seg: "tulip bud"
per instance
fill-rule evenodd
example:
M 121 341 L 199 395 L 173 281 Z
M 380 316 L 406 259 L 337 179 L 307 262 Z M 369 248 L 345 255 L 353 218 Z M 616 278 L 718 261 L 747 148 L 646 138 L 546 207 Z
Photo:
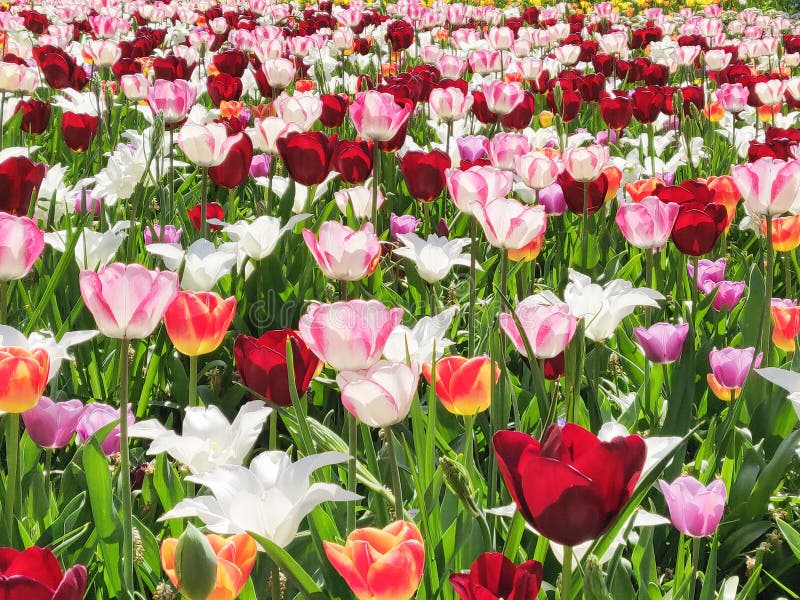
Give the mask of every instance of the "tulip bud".
M 445 483 L 452 493 L 460 500 L 473 516 L 479 516 L 482 512 L 475 502 L 475 493 L 472 488 L 467 470 L 461 463 L 453 460 L 445 456 L 441 456 L 439 461 Z
M 175 552 L 175 571 L 179 584 L 180 592 L 190 600 L 204 600 L 215 590 L 217 570 L 217 558 L 208 540 L 190 523 L 179 539 Z
M 606 587 L 604 576 L 599 560 L 596 556 L 590 555 L 584 567 L 584 572 L 583 583 L 585 596 L 587 600 L 611 600 L 611 597 Z

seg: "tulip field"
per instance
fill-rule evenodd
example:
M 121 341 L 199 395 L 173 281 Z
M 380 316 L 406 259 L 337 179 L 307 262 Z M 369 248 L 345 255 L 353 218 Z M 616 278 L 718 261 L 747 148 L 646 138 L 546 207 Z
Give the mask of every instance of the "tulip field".
M 800 21 L 792 6 L 743 0 L 481 1 L 411 0 L 8 0 L 0 9 L 0 600 L 296 600 L 800 600 L 800 56 Z

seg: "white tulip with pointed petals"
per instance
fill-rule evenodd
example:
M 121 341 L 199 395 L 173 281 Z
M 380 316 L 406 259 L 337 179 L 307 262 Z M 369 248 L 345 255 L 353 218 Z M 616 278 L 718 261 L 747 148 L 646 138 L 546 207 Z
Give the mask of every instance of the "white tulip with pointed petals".
M 424 240 L 414 233 L 398 234 L 398 238 L 404 245 L 394 251 L 394 254 L 407 258 L 414 263 L 420 276 L 428 283 L 435 283 L 445 278 L 449 273 L 453 266 L 458 265 L 468 266 L 470 262 L 470 255 L 461 251 L 471 242 L 468 238 L 459 238 L 451 240 L 446 237 L 442 237 L 431 234 Z

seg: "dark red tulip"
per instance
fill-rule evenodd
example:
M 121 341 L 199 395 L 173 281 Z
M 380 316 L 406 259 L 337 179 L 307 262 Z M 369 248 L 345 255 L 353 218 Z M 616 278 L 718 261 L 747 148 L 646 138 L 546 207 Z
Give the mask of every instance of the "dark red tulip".
M 414 40 L 414 30 L 410 24 L 405 21 L 399 20 L 394 20 L 386 26 L 386 39 L 391 45 L 393 51 L 397 52 L 409 48 Z
M 253 146 L 249 136 L 243 134 L 237 143 L 233 145 L 225 159 L 220 165 L 211 167 L 208 170 L 209 178 L 217 185 L 229 189 L 234 189 L 246 181 L 249 175 L 249 170 L 253 156 Z
M 27 215 L 33 195 L 39 188 L 47 170 L 45 165 L 40 163 L 34 163 L 28 158 L 24 156 L 13 156 L 0 163 L 0 211 L 21 216 Z
M 321 363 L 295 330 L 284 329 L 266 332 L 259 338 L 242 335 L 237 336 L 234 343 L 234 355 L 236 369 L 244 385 L 278 406 L 286 407 L 291 406 L 286 349 L 286 341 L 290 339 L 294 369 L 294 376 L 297 394 L 301 395 L 306 392 Z
M 63 572 L 57 559 L 49 549 L 33 546 L 21 551 L 11 548 L 0 548 L 0 588 L 3 592 L 2 598 L 36 600 L 46 599 L 69 600 L 83 600 L 87 583 L 87 571 L 83 565 L 76 565 Z
M 215 107 L 219 107 L 222 101 L 234 101 L 239 99 L 242 93 L 243 87 L 242 81 L 238 78 L 223 72 L 217 75 L 210 76 L 207 81 L 207 91 L 211 100 Z
M 522 17 L 525 22 L 530 25 L 533 25 L 537 23 L 539 19 L 540 12 L 538 8 L 533 6 L 524 10 Z
M 92 141 L 98 133 L 99 127 L 99 118 L 93 115 L 68 112 L 64 112 L 62 116 L 61 125 L 61 133 L 65 143 L 69 149 L 78 152 L 82 152 L 88 149 Z
M 611 77 L 614 73 L 615 63 L 615 59 L 613 55 L 603 53 L 599 53 L 594 55 L 591 59 L 595 72 L 603 74 L 606 77 Z
M 643 468 L 647 452 L 644 441 L 639 435 L 619 436 L 607 442 L 601 441 L 592 432 L 568 422 L 565 426 L 551 425 L 545 433 L 541 443 L 528 434 L 511 431 L 498 431 L 493 438 L 494 451 L 502 474 L 512 498 L 526 521 L 539 533 L 558 544 L 572 546 L 595 539 L 611 527 L 623 507 L 630 498 Z
M 366 141 L 359 141 L 341 140 L 332 154 L 332 168 L 339 173 L 342 180 L 348 184 L 357 185 L 365 182 L 372 172 L 374 151 L 371 143 Z
M 368 55 L 371 49 L 372 42 L 369 38 L 358 37 L 353 40 L 353 50 L 360 55 L 364 56 Z
M 608 180 L 605 174 L 601 174 L 598 178 L 586 184 L 582 182 L 574 180 L 565 169 L 557 178 L 557 182 L 562 189 L 565 201 L 570 211 L 579 215 L 583 215 L 584 200 L 584 196 L 586 192 L 587 214 L 591 215 L 598 211 L 603 206 L 608 188 Z
M 221 221 L 224 220 L 224 210 L 222 206 L 215 202 L 208 202 L 206 208 L 206 216 L 207 220 L 216 219 Z M 201 204 L 199 203 L 192 208 L 186 210 L 187 215 L 192 225 L 197 231 L 201 231 Z M 209 231 L 215 231 L 221 228 L 217 225 L 209 224 Z
M 714 191 L 704 182 L 688 179 L 677 185 L 669 186 L 664 186 L 658 185 L 653 194 L 665 203 L 672 202 L 683 206 L 693 204 L 697 204 L 704 206 L 714 201 Z
M 582 99 L 587 102 L 598 102 L 605 87 L 605 77 L 599 73 L 595 74 L 585 75 L 577 78 L 576 81 L 577 90 L 580 94 Z
M 21 130 L 29 134 L 38 135 L 43 133 L 47 128 L 49 124 L 51 115 L 51 104 L 32 98 L 28 100 L 21 100 L 16 107 L 15 112 L 22 112 Z
M 623 95 L 606 95 L 600 98 L 599 105 L 601 115 L 603 119 L 610 128 L 618 130 L 623 129 L 629 125 L 633 115 L 633 103 L 631 99 Z
M 47 30 L 49 23 L 48 17 L 44 14 L 33 10 L 21 10 L 19 14 L 23 19 L 24 27 L 32 33 L 39 35 L 44 34 Z
M 450 156 L 441 150 L 435 150 L 431 152 L 409 151 L 397 160 L 410 194 L 414 198 L 421 201 L 430 202 L 440 195 L 445 185 L 444 171 L 451 166 Z
M 469 573 L 453 573 L 449 579 L 459 597 L 463 600 L 525 600 L 537 598 L 543 579 L 543 569 L 541 564 L 533 559 L 517 566 L 500 552 L 486 552 L 478 557 L 472 565 Z
M 240 78 L 244 73 L 248 64 L 248 59 L 243 51 L 236 49 L 225 51 L 214 55 L 213 60 L 214 65 L 220 73 L 225 73 L 234 77 Z
M 646 85 L 665 85 L 669 78 L 669 68 L 665 65 L 658 63 L 650 63 L 640 68 L 640 78 Z
M 727 210 L 723 205 L 714 203 L 703 205 L 699 203 L 689 203 L 681 206 L 679 213 L 673 228 L 671 238 L 680 252 L 690 256 L 701 256 L 711 251 L 719 237 L 723 232 L 727 223 Z
M 581 62 L 590 62 L 593 56 L 597 54 L 599 47 L 599 43 L 595 40 L 590 39 L 588 40 L 582 40 L 579 44 L 581 49 L 578 60 Z
M 487 104 L 485 96 L 481 91 L 476 90 L 472 92 L 473 100 L 473 104 L 471 110 L 480 123 L 487 124 L 492 124 L 498 122 L 498 115 L 490 111 Z
M 114 76 L 118 81 L 123 75 L 141 73 L 141 64 L 133 58 L 120 58 L 111 67 Z
M 557 98 L 555 89 L 549 90 L 546 95 L 547 104 L 551 111 L 560 116 L 565 123 L 570 122 L 575 119 L 580 111 L 583 101 L 580 93 L 572 89 L 568 89 L 559 83 L 560 90 L 559 94 L 560 98 Z
M 349 104 L 349 98 L 343 94 L 323 94 L 320 98 L 322 105 L 322 111 L 320 120 L 325 127 L 334 128 L 340 127 L 343 122 L 346 115 Z
M 264 70 L 260 68 L 255 70 L 254 75 L 259 91 L 263 98 L 270 100 L 275 95 L 273 90 L 269 84 L 267 80 Z
M 555 357 L 543 360 L 543 374 L 546 379 L 556 381 L 565 375 L 565 355 L 563 351 Z
M 337 136 L 328 137 L 324 133 L 316 131 L 309 132 L 294 132 L 283 138 L 278 139 L 277 144 L 280 156 L 289 173 L 294 180 L 302 185 L 309 186 L 322 183 L 330 172 L 331 159 L 337 143 Z
M 189 66 L 184 58 L 171 55 L 164 57 L 158 57 L 153 59 L 152 66 L 156 79 L 165 79 L 171 81 L 179 79 L 189 80 L 194 69 L 194 65 Z
M 703 88 L 696 85 L 688 85 L 680 88 L 683 100 L 683 110 L 685 115 L 692 115 L 691 108 L 693 105 L 698 111 L 702 111 L 705 106 L 705 98 Z
M 74 58 L 61 49 L 51 46 L 44 46 L 34 50 L 34 57 L 44 76 L 45 80 L 50 87 L 58 90 L 72 88 L 80 91 L 88 83 L 88 78 L 83 68 L 77 65 Z
M 662 39 L 663 33 L 661 29 L 657 27 L 645 27 L 631 32 L 631 40 L 629 45 L 631 49 L 643 49 L 652 42 L 658 41 Z
M 509 113 L 500 117 L 501 124 L 508 129 L 520 131 L 529 126 L 532 120 L 535 109 L 535 97 L 529 90 L 524 93 L 523 101 L 519 104 Z
M 768 140 L 764 142 L 758 142 L 754 140 L 749 143 L 748 152 L 748 161 L 753 162 L 759 158 L 768 157 L 784 160 L 791 160 L 793 156 L 791 151 L 792 147 L 797 145 L 796 142 L 789 142 L 785 140 Z
M 653 123 L 661 112 L 660 109 L 659 95 L 652 87 L 641 87 L 633 90 L 631 95 L 632 105 L 632 115 L 638 121 L 643 124 Z

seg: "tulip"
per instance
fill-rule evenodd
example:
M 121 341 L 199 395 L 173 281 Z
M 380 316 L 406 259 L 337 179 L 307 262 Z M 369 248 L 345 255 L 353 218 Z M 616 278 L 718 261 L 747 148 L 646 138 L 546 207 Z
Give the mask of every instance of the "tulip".
M 558 175 L 558 165 L 553 159 L 543 154 L 537 153 L 527 154 L 515 158 L 515 170 L 525 184 L 529 187 L 536 190 L 541 190 L 551 185 L 555 182 Z
M 748 89 L 740 83 L 723 83 L 715 93 L 717 100 L 724 110 L 731 113 L 736 114 L 743 111 L 747 107 L 747 103 L 749 95 Z
M 445 186 L 445 172 L 450 166 L 450 156 L 441 150 L 435 150 L 431 152 L 408 151 L 397 160 L 410 194 L 414 198 L 421 201 L 430 202 L 440 195 Z
M 560 215 L 568 210 L 568 206 L 565 199 L 563 190 L 559 184 L 555 183 L 546 187 L 539 191 L 539 203 L 545 208 L 546 214 L 555 216 Z M 604 180 L 601 176 L 600 181 Z
M 433 284 L 445 278 L 449 273 L 453 266 L 458 265 L 468 266 L 470 262 L 470 255 L 462 252 L 463 248 L 471 242 L 468 238 L 461 238 L 450 240 L 446 237 L 440 237 L 434 234 L 429 235 L 425 241 L 414 233 L 399 234 L 398 240 L 404 245 L 393 251 L 395 255 L 407 258 L 414 263 L 420 276 L 427 282 Z
M 669 239 L 680 209 L 679 205 L 671 202 L 665 203 L 655 196 L 649 196 L 636 203 L 627 203 L 619 205 L 615 220 L 623 235 L 630 244 L 638 248 L 656 250 L 662 248 Z
M 670 484 L 659 479 L 659 486 L 666 500 L 673 525 L 683 534 L 692 537 L 705 537 L 713 534 L 718 527 L 723 514 L 727 494 L 724 482 L 718 478 L 706 487 L 695 478 L 690 476 L 680 476 Z
M 734 282 L 725 280 L 717 284 L 715 288 L 716 292 L 712 301 L 712 308 L 717 311 L 726 310 L 732 310 L 739 302 L 746 286 L 745 281 Z
M 100 430 L 114 422 L 120 422 L 120 409 L 100 402 L 93 402 L 86 404 L 75 429 L 78 441 L 83 444 Z M 105 439 L 97 439 L 105 455 L 110 456 L 121 451 L 121 437 L 120 426 L 116 425 L 107 433 Z M 132 426 L 135 422 L 135 418 L 129 405 L 127 411 L 127 424 Z
M 358 219 L 369 219 L 372 213 L 373 190 L 363 186 L 352 187 L 339 190 L 334 193 L 334 199 L 340 211 L 347 216 L 347 208 L 350 207 L 354 216 Z M 376 207 L 379 209 L 384 203 L 385 199 L 380 189 L 377 190 Z
M 435 374 L 431 364 L 424 364 L 422 370 L 424 376 L 428 383 L 432 383 L 432 379 L 435 375 L 435 390 L 437 396 L 447 410 L 453 414 L 464 416 L 472 416 L 487 409 L 491 403 L 492 371 L 494 371 L 494 378 L 495 382 L 499 380 L 500 372 L 497 363 L 493 365 L 489 356 L 485 355 L 468 359 L 460 356 L 449 356 L 435 362 Z
M 231 150 L 240 140 L 242 133 L 231 136 L 228 135 L 226 126 L 220 123 L 213 123 L 204 125 L 189 123 L 181 128 L 178 135 L 177 143 L 188 159 L 199 166 L 204 167 L 212 167 L 222 164 Z
M 721 258 L 714 261 L 707 259 L 700 259 L 697 264 L 697 273 L 695 279 L 695 270 L 694 266 L 691 262 L 687 264 L 686 268 L 690 278 L 694 279 L 699 290 L 706 294 L 711 293 L 716 286 L 724 279 L 727 262 L 727 258 Z
M 261 68 L 265 75 L 268 83 L 270 87 L 281 90 L 287 88 L 291 83 L 295 75 L 295 67 L 292 61 L 285 58 L 270 58 L 263 62 Z
M 385 142 L 393 139 L 407 123 L 412 110 L 411 106 L 405 105 L 401 106 L 396 103 L 394 97 L 390 94 L 372 90 L 365 92 L 359 92 L 349 108 L 350 116 L 359 135 L 365 140 Z
M 727 390 L 738 392 L 743 386 L 751 369 L 760 367 L 762 354 L 755 355 L 755 349 L 751 347 L 742 349 L 728 347 L 720 349 L 713 349 L 709 354 L 709 361 L 712 373 L 719 385 Z
M 485 97 L 488 109 L 493 113 L 497 115 L 506 115 L 512 112 L 516 106 L 520 104 L 524 99 L 524 93 L 518 83 L 506 83 L 500 80 L 485 80 L 482 86 L 482 90 Z
M 633 116 L 633 107 L 632 100 L 626 95 L 603 95 L 599 101 L 599 107 L 602 118 L 612 130 L 621 130 L 628 126 Z
M 765 157 L 754 162 L 731 166 L 731 174 L 738 189 L 743 196 L 746 209 L 758 215 L 779 216 L 784 213 L 800 209 L 800 201 L 797 191 L 800 186 L 800 161 L 796 160 L 786 161 Z
M 388 427 L 401 421 L 407 416 L 416 394 L 419 377 L 419 368 L 417 364 L 408 365 L 404 362 L 395 362 L 380 360 L 364 372 L 341 371 L 337 376 L 337 382 L 341 389 L 341 398 L 343 406 L 360 421 L 371 427 L 381 428 Z
M 196 89 L 190 84 L 184 80 L 168 81 L 158 78 L 148 91 L 146 98 L 149 105 L 154 114 L 162 113 L 165 123 L 169 125 L 179 123 L 185 120 L 190 110 L 194 105 L 197 95 Z
M 515 133 L 498 133 L 488 142 L 487 152 L 492 165 L 499 169 L 506 171 L 514 171 L 516 158 L 524 155 L 530 152 L 530 143 L 524 135 Z
M 187 217 L 196 231 L 201 231 L 202 225 L 201 215 L 202 209 L 201 202 L 186 210 Z M 208 202 L 206 208 L 206 216 L 207 220 L 223 220 L 225 216 L 223 207 L 218 202 Z M 208 224 L 209 230 L 213 232 L 219 229 L 221 225 Z
M 307 214 L 291 216 L 285 225 L 281 225 L 281 220 L 277 217 L 262 215 L 249 222 L 242 220 L 235 223 L 226 225 L 223 229 L 230 239 L 238 245 L 238 250 L 251 259 L 257 261 L 265 258 L 273 253 L 282 236 L 293 229 L 297 224 L 307 218 Z
M 284 138 L 292 132 L 301 132 L 300 128 L 294 123 L 286 123 L 281 119 L 274 116 L 256 120 L 256 125 L 252 133 L 253 139 L 254 147 L 271 155 L 275 156 L 279 154 L 277 143 L 279 139 Z
M 578 319 L 570 313 L 569 306 L 548 293 L 532 295 L 521 301 L 514 310 L 535 358 L 540 359 L 550 359 L 562 353 L 575 334 Z M 500 313 L 499 322 L 502 329 L 511 340 L 518 352 L 527 357 L 525 343 L 512 313 Z
M 312 304 L 300 319 L 299 326 L 300 336 L 319 359 L 339 371 L 358 371 L 367 369 L 379 360 L 391 332 L 402 321 L 403 309 L 399 308 L 388 309 L 381 303 L 375 300 L 352 300 L 330 304 Z
M 28 212 L 31 200 L 35 198 L 45 176 L 47 168 L 44 164 L 34 163 L 25 156 L 12 156 L 0 162 L 0 211 L 14 215 L 25 216 Z
M 322 543 L 327 558 L 347 583 L 357 600 L 410 600 L 414 595 L 420 583 L 424 566 L 425 552 L 423 538 L 414 523 L 400 520 L 393 523 L 383 529 L 369 528 L 357 529 L 348 535 L 344 546 L 326 541 Z
M 800 215 L 792 215 L 783 217 L 774 217 L 772 221 L 772 244 L 775 251 L 782 252 L 789 252 L 800 246 Z M 762 233 L 766 236 L 766 224 L 765 220 L 761 220 L 760 224 Z
M 432 112 L 439 121 L 450 123 L 464 118 L 474 102 L 472 95 L 466 95 L 459 89 L 455 87 L 449 87 L 447 88 L 436 88 L 431 91 L 429 99 L 429 104 Z
M 390 233 L 393 239 L 400 242 L 398 236 L 402 234 L 408 234 L 415 233 L 421 221 L 422 220 L 412 215 L 404 215 L 398 216 L 391 212 L 390 219 Z
M 794 352 L 795 348 L 795 339 L 800 333 L 800 308 L 796 300 L 788 300 L 773 298 L 771 301 L 771 313 L 773 325 L 772 340 L 775 345 L 786 352 Z
M 40 135 L 46 131 L 49 125 L 52 111 L 51 104 L 32 98 L 28 100 L 21 100 L 17 105 L 14 112 L 22 112 L 20 127 L 25 133 L 33 135 Z
M 475 135 L 470 135 L 457 138 L 457 144 L 460 156 L 462 161 L 475 162 L 482 159 L 486 156 L 486 145 L 488 140 L 485 136 Z
M 446 183 L 451 197 L 457 208 L 466 215 L 473 215 L 472 207 L 474 203 L 486 204 L 487 202 L 496 198 L 502 198 L 510 193 L 513 183 L 513 174 L 508 171 L 502 171 L 493 167 L 474 166 L 465 171 L 454 169 L 445 169 L 445 175 Z
M 0 410 L 14 414 L 21 413 L 36 406 L 42 396 L 48 380 L 50 365 L 50 359 L 47 351 L 40 348 L 29 350 L 18 347 L 2 346 L 0 350 L 0 379 L 3 383 L 0 387 Z
M 42 252 L 44 247 L 44 235 L 35 222 L 27 217 L 20 217 L 0 212 L 0 281 L 5 282 L 21 279 L 27 275 Z
M 2 559 L 0 563 L 0 580 L 5 598 L 27 598 L 31 600 L 83 600 L 87 584 L 87 569 L 82 565 L 76 565 L 63 572 L 57 559 L 49 549 L 32 546 L 21 551 L 11 548 L 0 548 Z
M 61 402 L 54 402 L 46 396 L 42 396 L 36 405 L 22 413 L 22 419 L 29 435 L 36 444 L 45 449 L 59 449 L 67 446 L 75 433 L 77 424 L 83 414 L 84 406 L 80 400 L 69 400 Z
M 572 546 L 597 538 L 612 526 L 623 507 L 630 498 L 644 466 L 647 450 L 643 439 L 637 435 L 620 436 L 603 442 L 590 432 L 575 424 L 568 423 L 564 426 L 552 425 L 545 433 L 541 442 L 522 432 L 500 431 L 495 434 L 493 440 L 494 449 L 503 478 L 514 502 L 527 522 L 541 535 L 561 545 Z
M 537 598 L 543 579 L 542 564 L 532 559 L 517 566 L 500 552 L 487 552 L 480 555 L 472 565 L 469 573 L 455 573 L 450 575 L 449 580 L 461 600 L 521 600 Z
M 120 263 L 114 263 L 104 267 L 97 273 L 87 270 L 81 271 L 79 278 L 81 294 L 87 307 L 94 316 L 100 331 L 108 337 L 122 339 L 137 339 L 149 336 L 158 324 L 178 291 L 178 278 L 175 273 L 150 271 L 138 264 L 125 265 Z
M 241 97 L 243 89 L 242 80 L 227 73 L 219 73 L 219 74 L 208 77 L 206 84 L 206 89 L 213 105 L 218 108 L 223 101 L 236 101 Z
M 257 553 L 257 546 L 254 540 L 246 533 L 241 533 L 227 538 L 214 534 L 206 534 L 205 537 L 216 557 L 216 585 L 207 600 L 233 600 L 239 596 L 247 582 L 250 574 L 254 566 Z M 182 587 L 176 572 L 175 553 L 179 540 L 175 538 L 165 538 L 161 545 L 160 551 L 161 565 L 173 585 L 176 589 Z
M 546 213 L 542 206 L 527 206 L 514 199 L 498 198 L 485 203 L 473 202 L 471 208 L 476 219 L 481 226 L 488 241 L 491 245 L 498 248 L 515 250 L 525 246 L 541 234 L 546 225 Z
M 711 251 L 719 237 L 724 232 L 727 220 L 727 211 L 724 206 L 720 204 L 710 203 L 704 206 L 695 203 L 681 206 L 672 231 L 671 239 L 681 253 L 691 256 L 701 256 Z
M 294 123 L 303 131 L 309 131 L 322 114 L 323 105 L 319 97 L 312 93 L 296 94 L 292 96 L 282 93 L 273 103 L 279 118 L 288 123 Z
M 380 242 L 375 234 L 371 223 L 365 223 L 359 231 L 334 221 L 326 221 L 320 226 L 319 237 L 307 229 L 303 229 L 303 238 L 315 260 L 326 277 L 342 281 L 357 281 L 372 274 L 377 267 L 381 255 Z
M 333 128 L 337 128 L 341 126 L 347 113 L 347 109 L 349 105 L 349 97 L 341 94 L 324 94 L 319 97 L 322 104 L 322 111 L 319 120 L 326 127 Z
M 410 47 L 414 41 L 414 30 L 408 22 L 401 20 L 393 20 L 386 26 L 386 39 L 390 44 L 393 52 L 398 52 L 406 49 Z
M 278 138 L 277 147 L 283 162 L 292 178 L 299 184 L 307 186 L 316 185 L 322 183 L 329 173 L 333 154 L 336 144 L 336 135 L 331 138 L 320 132 L 291 132 L 284 138 Z
M 344 182 L 357 185 L 364 183 L 372 172 L 374 154 L 372 145 L 365 141 L 356 141 L 342 140 L 337 145 L 331 160 L 333 170 L 337 171 Z
M 234 316 L 236 308 L 236 300 L 233 296 L 224 300 L 216 293 L 206 292 L 179 291 L 165 312 L 164 319 L 166 331 L 178 351 L 185 355 L 194 357 L 212 352 L 220 346 Z
M 231 144 L 224 159 L 219 165 L 211 166 L 208 170 L 208 176 L 216 185 L 228 189 L 235 189 L 247 181 L 253 158 L 253 144 L 248 135 L 240 135 L 237 141 Z
M 288 340 L 291 346 L 294 369 L 294 383 L 297 396 L 305 394 L 313 378 L 321 368 L 321 363 L 309 347 L 294 330 L 285 329 L 265 332 L 260 338 L 256 338 L 239 334 L 234 343 L 234 355 L 237 372 L 244 385 L 274 404 L 283 407 L 291 406 L 291 395 L 289 385 L 286 345 Z
M 654 324 L 648 328 L 636 327 L 633 331 L 645 357 L 655 364 L 667 364 L 675 362 L 681 355 L 690 326 L 686 323 L 675 325 L 663 322 Z
M 571 147 L 566 149 L 563 154 L 562 158 L 566 170 L 575 181 L 586 183 L 597 179 L 610 159 L 609 149 L 605 146 L 593 145 L 585 147 Z

